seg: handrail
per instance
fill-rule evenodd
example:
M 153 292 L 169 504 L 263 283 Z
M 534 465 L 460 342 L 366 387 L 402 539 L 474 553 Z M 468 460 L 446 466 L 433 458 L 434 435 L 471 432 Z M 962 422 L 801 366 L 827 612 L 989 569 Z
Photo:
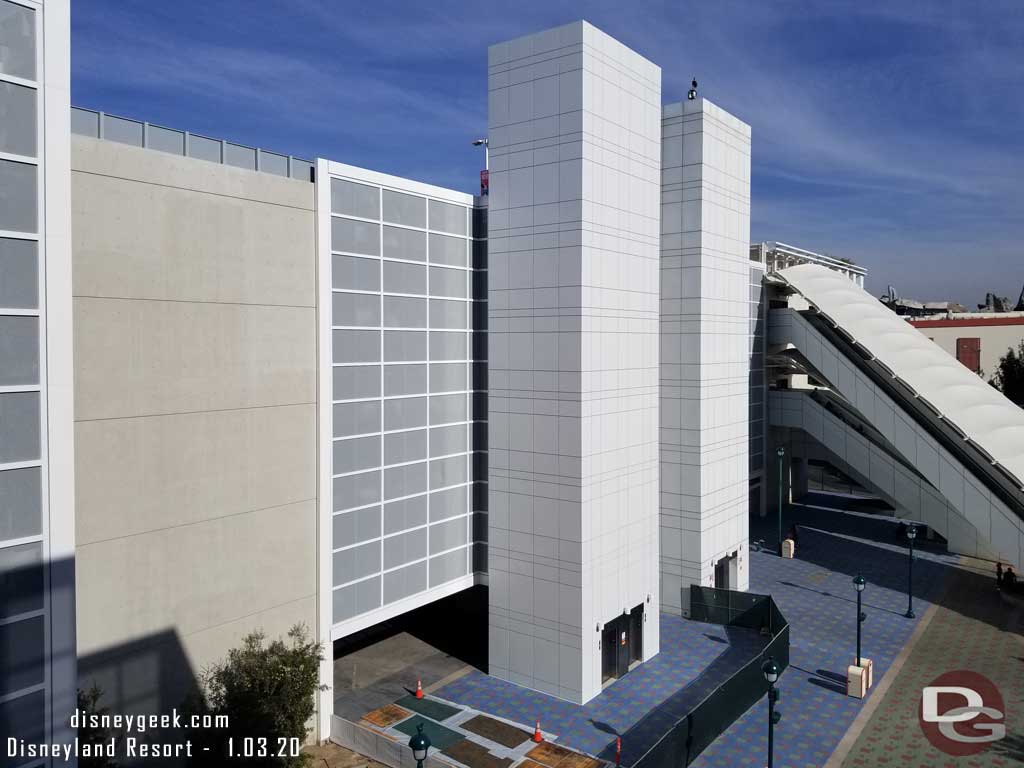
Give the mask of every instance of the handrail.
M 309 160 L 232 142 L 94 110 L 71 106 L 71 129 L 72 133 L 193 158 L 299 180 L 314 181 L 315 164 Z

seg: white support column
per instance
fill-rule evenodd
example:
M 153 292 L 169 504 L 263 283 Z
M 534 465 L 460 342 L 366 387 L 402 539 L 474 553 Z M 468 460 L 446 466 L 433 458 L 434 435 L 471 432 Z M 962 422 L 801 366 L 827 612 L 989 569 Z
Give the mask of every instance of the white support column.
M 489 137 L 491 190 L 489 208 L 489 668 L 492 675 L 582 704 L 601 691 L 600 627 L 642 604 L 648 613 L 643 624 L 643 659 L 658 652 L 658 400 L 658 201 L 661 71 L 655 65 L 583 21 L 490 47 L 489 56 Z
M 330 228 L 330 180 L 327 160 L 317 159 L 316 164 L 315 205 L 316 209 L 317 275 L 316 285 L 317 297 L 317 442 L 318 449 L 317 552 L 317 618 L 316 637 L 322 645 L 324 657 L 320 671 L 320 684 L 327 687 L 317 694 L 317 740 L 322 742 L 330 737 L 334 700 L 332 622 L 332 453 L 324 447 L 329 446 L 332 434 L 332 383 L 331 314 L 332 302 Z
M 750 349 L 749 193 L 750 187 L 750 127 L 704 99 L 699 98 L 664 107 L 662 167 L 661 314 L 661 455 L 662 603 L 664 610 L 688 612 L 689 584 L 714 585 L 714 563 L 735 551 L 739 552 L 738 588 L 747 589 L 749 440 L 748 425 Z

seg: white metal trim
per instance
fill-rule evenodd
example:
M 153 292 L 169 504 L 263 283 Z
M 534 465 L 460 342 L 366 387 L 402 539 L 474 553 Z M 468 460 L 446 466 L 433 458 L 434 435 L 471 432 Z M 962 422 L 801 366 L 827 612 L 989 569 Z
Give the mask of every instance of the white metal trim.
M 29 165 L 38 166 L 41 164 L 39 160 L 38 156 L 30 156 L 0 151 L 0 160 Z
M 473 195 L 437 186 L 334 161 L 327 161 L 329 174 L 351 181 L 374 184 L 393 191 L 437 199 L 443 202 L 449 202 L 469 207 L 473 207 Z
M 331 443 L 329 439 L 333 432 L 332 383 L 333 378 L 331 316 L 331 279 L 330 218 L 326 214 L 330 209 L 330 191 L 327 162 L 317 158 L 315 176 L 315 211 L 317 234 L 317 439 L 318 493 L 317 522 L 317 598 L 318 640 L 325 645 L 319 673 L 321 689 L 317 696 L 317 736 L 320 741 L 328 738 L 333 710 L 333 642 L 331 627 L 333 617 L 332 584 L 333 489 Z
M 38 81 L 22 78 L 18 76 L 7 74 L 0 72 L 0 81 L 7 82 L 12 84 L 37 90 L 39 90 Z M 16 0 L 8 0 L 12 2 Z
M 25 240 L 36 241 L 40 240 L 39 234 L 12 230 L 6 230 L 0 229 L 0 238 Z
M 333 640 L 337 640 L 431 602 L 444 598 L 473 586 L 476 582 L 473 574 L 469 573 L 451 581 L 412 595 L 342 622 L 332 625 L 331 636 Z

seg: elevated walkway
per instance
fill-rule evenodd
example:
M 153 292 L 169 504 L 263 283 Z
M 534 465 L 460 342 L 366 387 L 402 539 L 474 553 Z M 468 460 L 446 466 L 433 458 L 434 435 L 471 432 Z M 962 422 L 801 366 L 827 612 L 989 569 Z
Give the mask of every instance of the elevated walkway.
M 824 267 L 802 264 L 776 273 L 776 277 L 810 306 L 807 310 L 774 309 L 769 312 L 769 345 L 789 351 L 842 398 L 849 413 L 862 420 L 866 430 L 854 430 L 872 440 L 887 457 L 884 463 L 892 468 L 894 480 L 871 484 L 894 489 L 890 496 L 899 504 L 895 481 L 898 466 L 910 469 L 945 500 L 947 507 L 977 531 L 975 553 L 1021 566 L 1024 547 L 1024 415 L 1023 411 L 851 281 Z M 960 539 L 955 530 L 968 530 L 947 515 L 947 539 Z M 820 441 L 834 451 L 833 441 Z
M 908 518 L 925 523 L 947 540 L 951 551 L 985 559 L 997 559 L 997 553 L 992 551 L 986 538 L 923 477 L 885 444 L 876 431 L 859 424 L 849 415 L 833 393 L 821 390 L 772 390 L 769 399 L 770 424 L 797 430 L 801 438 L 790 442 L 790 455 L 795 458 L 825 461 L 895 508 L 897 517 Z

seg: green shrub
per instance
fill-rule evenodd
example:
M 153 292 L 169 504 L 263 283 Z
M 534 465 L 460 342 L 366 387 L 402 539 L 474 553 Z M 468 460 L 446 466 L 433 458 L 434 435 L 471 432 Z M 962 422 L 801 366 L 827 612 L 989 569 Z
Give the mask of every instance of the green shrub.
M 228 717 L 226 728 L 205 730 L 196 740 L 193 750 L 193 764 L 223 766 L 227 762 L 229 738 L 235 760 L 250 766 L 297 766 L 305 764 L 305 756 L 292 754 L 293 744 L 303 745 L 309 730 L 307 725 L 315 712 L 315 694 L 319 689 L 319 667 L 323 659 L 321 644 L 310 640 L 306 627 L 298 625 L 289 630 L 287 642 L 281 639 L 267 643 L 265 633 L 255 631 L 244 638 L 241 646 L 230 651 L 226 660 L 205 669 L 200 677 L 200 695 L 186 708 L 197 714 Z
M 1020 342 L 1019 349 L 1009 348 L 1007 352 L 1000 360 L 995 373 L 990 382 L 995 387 L 1001 391 L 1009 399 L 1018 405 L 1024 407 L 1024 342 Z

